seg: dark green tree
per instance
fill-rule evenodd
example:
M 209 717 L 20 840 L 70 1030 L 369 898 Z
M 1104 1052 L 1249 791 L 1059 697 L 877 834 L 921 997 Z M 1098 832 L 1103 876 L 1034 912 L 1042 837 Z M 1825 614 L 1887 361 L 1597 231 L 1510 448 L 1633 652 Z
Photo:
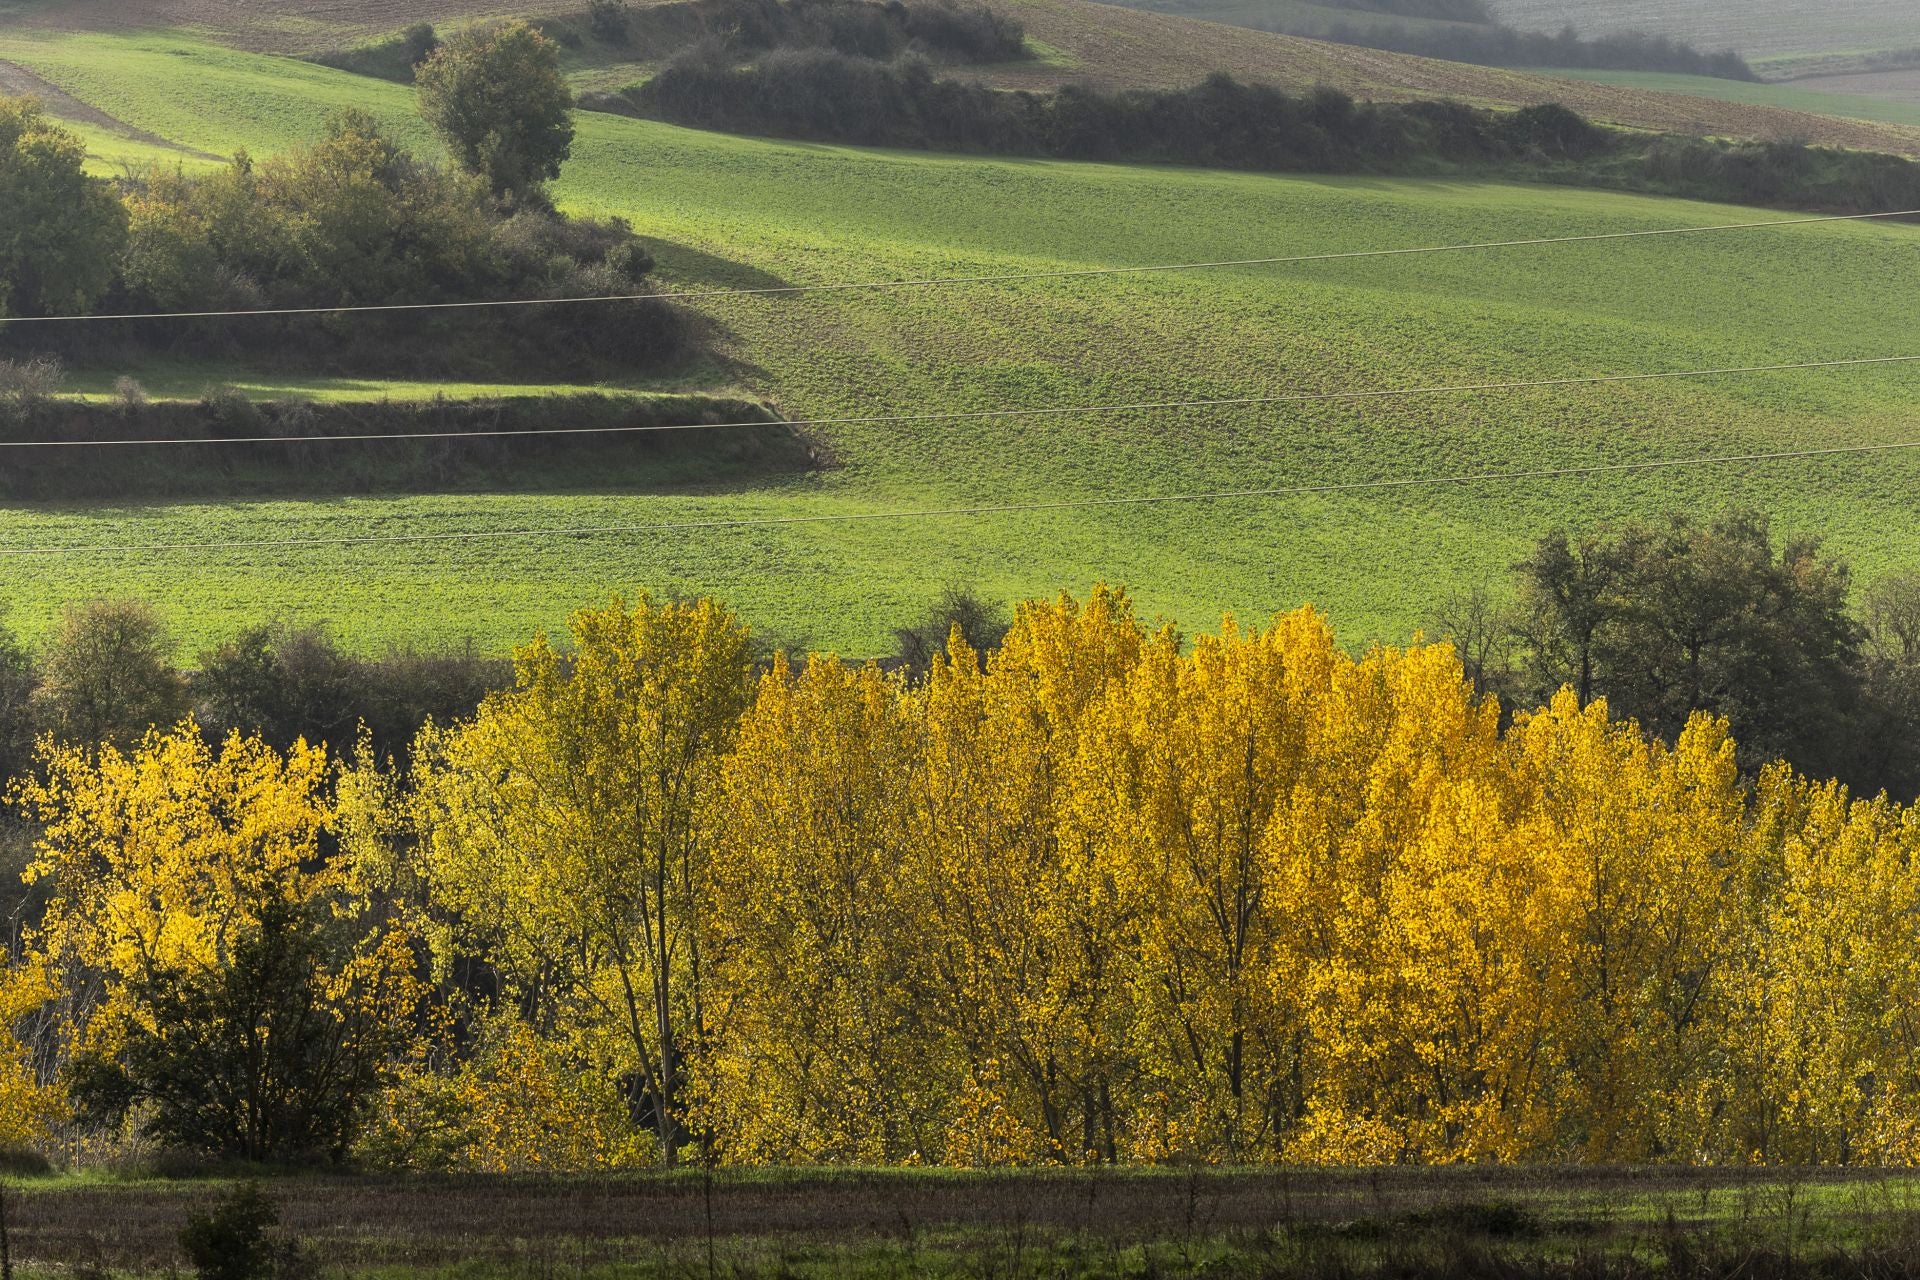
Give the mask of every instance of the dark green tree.
M 496 195 L 522 197 L 536 194 L 543 183 L 555 177 L 570 154 L 574 131 L 571 118 L 573 98 L 560 69 L 558 46 L 524 22 L 516 20 L 472 29 L 444 41 L 416 71 L 419 108 L 461 166 L 486 180 Z
M 1920 572 L 1906 571 L 1880 578 L 1865 594 L 1862 611 L 1865 633 L 1867 722 L 1858 738 L 1863 759 L 1859 788 L 1871 792 L 1886 791 L 1905 803 L 1920 794 Z
M 84 173 L 85 148 L 77 137 L 50 124 L 39 104 L 31 99 L 0 97 L 0 314 L 35 315 L 88 310 L 112 283 L 127 236 L 129 214 L 109 184 Z
M 172 645 L 162 620 L 150 604 L 131 600 L 100 600 L 66 607 L 44 645 L 38 694 L 40 722 L 65 743 L 130 745 L 142 738 L 150 727 L 170 725 L 186 712 L 185 685 L 170 663 Z
M 1620 571 L 1616 550 L 1599 537 L 1583 538 L 1576 543 L 1565 531 L 1556 531 L 1540 538 L 1532 554 L 1515 567 L 1519 596 L 1517 625 L 1524 646 L 1520 669 L 1525 698 L 1542 704 L 1563 687 L 1571 687 L 1584 705 L 1596 696 L 1598 642 L 1600 629 L 1609 616 L 1610 599 Z
M 72 1066 L 68 1089 L 78 1115 L 97 1126 L 115 1126 L 140 1105 L 144 1134 L 169 1147 L 251 1162 L 339 1162 L 345 1158 L 372 1099 L 412 1034 L 381 974 L 348 972 L 350 948 L 329 937 L 343 926 L 326 918 L 326 907 L 270 902 L 220 967 L 152 971 L 134 990 L 141 1016 L 115 1054 L 82 1056 Z
M 1796 539 L 1776 548 L 1766 517 L 1737 511 L 1705 523 L 1677 514 L 1660 526 L 1630 524 L 1575 542 L 1562 532 L 1547 536 L 1516 570 L 1524 607 L 1523 694 L 1536 702 L 1569 685 L 1586 701 L 1604 696 L 1614 711 L 1671 740 L 1696 710 L 1727 717 L 1749 767 L 1783 758 L 1815 776 L 1848 776 L 1855 770 L 1862 683 L 1861 629 L 1848 613 L 1850 570 L 1811 539 Z
M 359 725 L 362 681 L 359 665 L 339 650 L 324 627 L 276 622 L 250 628 L 201 656 L 190 685 L 196 720 L 209 734 L 220 738 L 231 732 L 258 734 L 283 751 L 298 739 L 344 748 L 353 741 Z
M 24 771 L 31 763 L 37 729 L 33 695 L 37 678 L 30 654 L 11 629 L 0 622 L 0 784 Z
M 965 587 L 949 586 L 921 620 L 895 630 L 896 649 L 894 664 L 916 676 L 923 675 L 930 669 L 936 656 L 945 655 L 955 630 L 982 657 L 1000 646 L 1012 623 L 1005 607 Z

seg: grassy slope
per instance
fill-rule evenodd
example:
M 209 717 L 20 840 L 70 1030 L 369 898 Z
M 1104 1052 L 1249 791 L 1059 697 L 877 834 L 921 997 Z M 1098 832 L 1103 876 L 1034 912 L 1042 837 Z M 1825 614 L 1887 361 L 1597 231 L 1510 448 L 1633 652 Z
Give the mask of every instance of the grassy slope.
M 986 78 L 1004 87 L 1051 87 L 1069 79 L 1144 86 L 1186 86 L 1217 70 L 1302 90 L 1326 83 L 1364 97 L 1399 99 L 1444 96 L 1509 107 L 1557 100 L 1600 120 L 1641 128 L 1722 135 L 1804 138 L 1839 146 L 1920 154 L 1920 127 L 1843 119 L 1508 70 L 1475 67 L 1279 35 L 1083 0 L 1001 0 L 1055 56 L 989 70 Z M 118 119 L 137 124 L 135 114 L 166 122 L 152 131 L 204 150 L 225 150 L 228 126 L 257 134 L 251 103 L 271 112 L 343 105 L 358 100 L 355 82 L 313 65 L 259 59 L 191 39 L 118 28 L 74 33 L 49 22 L 0 29 L 0 55 L 29 67 Z M 359 11 L 350 0 L 324 5 L 289 5 L 279 22 L 312 28 L 306 9 L 350 19 Z M 170 83 L 184 74 L 195 79 L 195 92 L 169 105 L 143 85 Z M 95 4 L 77 10 L 93 28 L 121 10 Z M 278 48 L 313 44 L 311 32 Z M 335 26 L 332 43 L 344 42 L 348 28 Z M 592 80 L 601 87 L 610 70 L 599 67 Z M 441 8 L 479 0 L 443 0 Z M 224 40 L 238 37 L 217 25 Z M 202 0 L 216 7 L 234 0 Z
M 1492 0 L 1499 17 L 1521 27 L 1556 29 L 1569 22 L 1588 33 L 1632 28 L 1675 37 L 1715 48 L 1732 47 L 1750 55 L 1900 47 L 1920 44 L 1920 7 L 1907 0 L 1608 0 L 1603 5 L 1584 0 Z
M 717 590 L 779 635 L 864 653 L 945 580 L 970 580 L 998 594 L 1047 592 L 1104 577 L 1133 584 L 1149 608 L 1204 626 L 1221 607 L 1257 614 L 1311 599 L 1331 609 L 1349 638 L 1404 635 L 1442 590 L 1497 574 L 1542 526 L 1746 499 L 1777 512 L 1787 527 L 1821 529 L 1868 571 L 1919 558 L 1920 456 L 1881 458 L 1270 501 L 447 544 L 84 555 L 0 562 L 0 594 L 33 631 L 60 599 L 112 591 L 160 597 L 196 638 L 276 610 L 332 616 L 353 642 L 476 636 L 500 646 L 613 589 Z M 1216 396 L 1273 390 L 1388 386 L 1882 354 L 1913 349 L 1908 300 L 1920 282 L 1913 227 L 1838 225 L 1696 238 L 1251 270 L 709 303 L 756 390 L 800 415 L 858 414 Z M 603 492 L 0 512 L 4 545 L 167 542 L 792 517 L 1544 466 L 1900 438 L 1912 435 L 1913 371 L 1865 370 L 1701 383 L 1281 409 L 838 428 L 827 434 L 840 469 L 748 491 L 644 497 Z M 991 161 L 773 144 L 588 115 L 559 196 L 573 208 L 626 214 L 658 241 L 666 279 L 702 283 L 806 282 L 1227 258 L 1746 220 L 1746 211 L 1580 192 L 1437 182 L 1293 179 L 1174 170 Z M 249 87 L 231 79 L 235 56 L 119 55 L 111 42 L 27 48 L 4 40 L 0 55 L 17 58 L 138 126 L 194 143 L 271 150 L 306 133 L 322 107 L 348 98 L 402 122 L 407 94 L 317 69 L 261 61 Z

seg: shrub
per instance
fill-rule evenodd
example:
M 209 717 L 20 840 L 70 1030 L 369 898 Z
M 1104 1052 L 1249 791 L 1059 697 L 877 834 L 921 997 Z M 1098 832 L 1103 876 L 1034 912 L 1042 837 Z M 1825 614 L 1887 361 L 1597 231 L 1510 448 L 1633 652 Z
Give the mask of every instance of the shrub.
M 136 1020 L 112 1055 L 84 1053 L 71 1064 L 69 1091 L 79 1117 L 95 1126 L 115 1128 L 139 1107 L 139 1131 L 165 1145 L 254 1163 L 344 1160 L 394 1058 L 409 1041 L 411 952 L 384 948 L 356 955 L 326 905 L 270 900 L 259 906 L 257 922 L 239 936 L 222 966 L 152 964 L 130 989 Z
M 202 393 L 201 406 L 209 421 L 209 435 L 222 438 L 235 438 L 256 435 L 262 430 L 264 421 L 262 411 L 252 398 L 236 388 L 225 386 L 211 386 Z
M 41 724 L 63 742 L 128 745 L 142 738 L 150 727 L 169 725 L 185 711 L 184 685 L 168 661 L 172 648 L 164 623 L 151 605 L 135 600 L 100 600 L 66 607 L 46 641 L 36 696 Z
M 1011 619 L 1005 607 L 963 586 L 949 586 L 921 620 L 895 631 L 896 649 L 893 664 L 913 675 L 925 675 L 937 656 L 946 656 L 955 633 L 982 658 L 1000 647 L 1010 629 Z
M 192 1214 L 178 1236 L 180 1246 L 201 1280 L 302 1280 L 317 1273 L 317 1267 L 295 1240 L 276 1240 L 268 1233 L 278 1222 L 278 1206 L 254 1182 L 240 1185 L 208 1212 Z
M 0 404 L 23 410 L 49 398 L 58 391 L 64 378 L 64 367 L 56 357 L 42 356 L 18 360 L 0 360 Z
M 122 408 L 130 412 L 143 408 L 149 403 L 149 398 L 142 384 L 132 377 L 123 375 L 115 379 L 114 393 Z
M 400 37 L 401 49 L 410 66 L 417 66 L 428 58 L 439 47 L 440 41 L 434 27 L 430 23 L 420 22 L 407 27 Z
M 625 45 L 631 37 L 630 16 L 625 0 L 589 0 L 588 9 L 589 26 L 595 37 L 607 43 L 618 45 Z

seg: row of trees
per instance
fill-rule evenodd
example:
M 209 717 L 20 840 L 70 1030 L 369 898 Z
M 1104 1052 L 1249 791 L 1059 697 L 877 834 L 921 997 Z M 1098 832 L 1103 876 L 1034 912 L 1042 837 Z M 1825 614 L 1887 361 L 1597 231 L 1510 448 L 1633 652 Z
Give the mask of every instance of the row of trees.
M 605 1167 L 688 1157 L 730 1162 L 1435 1161 L 1469 1159 L 1904 1161 L 1920 1158 L 1920 1043 L 1903 1011 L 1920 999 L 1920 826 L 1910 811 L 1772 766 L 1747 775 L 1723 720 L 1693 716 L 1670 746 L 1567 690 L 1517 715 L 1478 695 L 1449 645 L 1345 653 L 1312 610 L 1190 638 L 1141 625 L 1123 594 L 1097 588 L 1088 599 L 1026 604 L 991 655 L 953 635 L 921 680 L 824 658 L 762 663 L 740 621 L 712 601 L 617 603 L 575 615 L 566 647 L 540 639 L 516 655 L 517 680 L 465 720 L 424 730 L 405 768 L 235 735 L 215 747 L 192 725 L 122 748 L 52 745 L 18 796 L 42 829 L 32 870 L 49 903 L 4 987 L 16 1039 L 0 1112 L 20 1137 L 71 1116 L 237 1155 L 340 1157 L 453 1169 Z
M 1700 710 L 1725 719 L 1741 745 L 1741 764 L 1751 773 L 1780 758 L 1813 777 L 1838 777 L 1865 795 L 1889 789 L 1898 799 L 1920 795 L 1920 574 L 1896 572 L 1868 585 L 1856 605 L 1850 568 L 1811 539 L 1776 540 L 1764 515 L 1744 510 L 1704 521 L 1677 514 L 1656 525 L 1634 522 L 1577 533 L 1550 532 L 1515 569 L 1509 586 L 1458 594 L 1440 612 L 1434 630 L 1456 640 L 1476 685 L 1519 707 L 1543 704 L 1565 686 L 1584 704 L 1603 697 L 1616 712 L 1671 742 Z
M 624 98 L 632 108 L 673 122 L 725 130 L 857 143 L 1081 159 L 1190 164 L 1252 170 L 1334 172 L 1505 161 L 1529 156 L 1556 161 L 1581 160 L 1612 149 L 1613 137 L 1561 106 L 1543 106 L 1502 113 L 1451 102 L 1373 103 L 1325 87 L 1299 96 L 1265 85 L 1247 85 L 1221 73 L 1189 89 L 1112 91 L 1073 84 L 1052 93 L 1002 92 L 971 81 L 938 78 L 925 60 L 879 61 L 818 49 L 780 49 L 747 66 L 723 49 L 702 46 L 687 53 Z
M 1312 30 L 1300 30 L 1283 21 L 1267 25 L 1278 32 L 1311 35 L 1336 42 L 1472 64 L 1509 67 L 1602 69 L 1662 72 L 1752 82 L 1760 79 L 1746 59 L 1732 49 L 1709 53 L 1669 37 L 1636 32 L 1609 34 L 1587 39 L 1570 25 L 1557 33 L 1526 31 L 1502 24 L 1415 27 L 1380 23 L 1340 23 Z
M 154 607 L 136 600 L 99 600 L 67 607 L 35 650 L 0 629 L 0 775 L 10 780 L 31 772 L 37 741 L 46 737 L 71 746 L 133 748 L 155 727 L 171 726 L 190 716 L 213 742 L 237 731 L 284 749 L 301 740 L 349 749 L 364 736 L 378 755 L 404 754 L 424 721 L 469 716 L 487 693 L 512 682 L 506 661 L 481 657 L 470 648 L 434 654 L 398 649 L 375 659 L 345 653 L 323 625 L 274 622 L 251 626 L 198 654 L 187 671 L 175 665 L 176 646 Z
M 1920 165 L 1905 157 L 1813 147 L 1789 141 L 1753 143 L 1672 135 L 1639 135 L 1598 127 L 1564 106 L 1550 104 L 1507 112 L 1442 100 L 1401 103 L 1359 102 L 1329 87 L 1298 95 L 1217 75 L 1190 89 L 1117 91 L 1072 84 L 1050 93 L 1002 92 L 969 80 L 943 77 L 924 59 L 874 60 L 823 49 L 780 49 L 749 63 L 722 46 L 693 47 L 644 84 L 598 100 L 597 105 L 695 127 L 824 141 L 1083 160 L 1185 164 L 1273 172 L 1329 172 L 1522 174 L 1562 183 L 1777 207 L 1877 214 L 1910 208 L 1920 199 Z

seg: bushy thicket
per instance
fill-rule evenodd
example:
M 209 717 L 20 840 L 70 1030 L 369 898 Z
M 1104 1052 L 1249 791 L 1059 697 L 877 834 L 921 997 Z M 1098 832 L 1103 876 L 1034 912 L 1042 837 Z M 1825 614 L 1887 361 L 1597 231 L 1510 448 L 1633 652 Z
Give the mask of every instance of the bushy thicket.
M 1755 82 L 1759 78 L 1744 58 L 1734 51 L 1706 52 L 1672 38 L 1636 32 L 1610 34 L 1588 39 L 1569 26 L 1556 34 L 1521 30 L 1503 25 L 1412 28 L 1380 24 L 1343 23 L 1311 32 L 1320 39 L 1477 65 L 1625 70 L 1673 73 Z M 1268 29 L 1284 32 L 1296 30 L 1286 23 L 1274 23 Z
M 0 780 L 26 773 L 34 741 L 44 734 L 64 742 L 134 744 L 149 730 L 191 715 L 214 740 L 232 732 L 257 734 L 281 749 L 301 739 L 349 750 L 364 727 L 378 754 L 404 753 L 421 725 L 430 718 L 445 722 L 470 712 L 487 692 L 511 682 L 510 664 L 480 655 L 472 646 L 442 652 L 397 648 L 367 658 L 344 651 L 324 625 L 277 621 L 252 626 L 201 652 L 183 666 L 164 620 L 150 604 L 135 600 L 99 600 L 69 606 L 37 647 L 30 649 L 0 626 Z
M 717 42 L 729 51 L 751 53 L 780 48 L 830 49 L 850 56 L 884 59 L 912 50 L 940 60 L 967 63 L 991 63 L 1025 58 L 1023 24 L 984 5 L 944 0 L 908 5 L 896 0 L 878 4 L 868 0 L 709 0 L 697 7 L 715 32 Z
M 107 308 L 143 312 L 186 312 L 434 303 L 483 299 L 594 296 L 640 292 L 653 260 L 624 221 L 563 217 L 537 201 L 497 202 L 478 178 L 422 163 L 385 135 L 371 118 L 351 110 L 329 120 L 323 139 L 309 147 L 257 162 L 245 154 L 211 175 L 154 170 L 134 179 L 126 196 L 132 222 L 119 285 Z M 684 337 L 672 312 L 661 303 L 506 310 L 474 314 L 287 318 L 278 322 L 213 320 L 130 329 L 137 338 L 205 353 L 236 347 L 272 353 L 278 358 L 347 362 L 358 368 L 495 370 L 508 358 L 552 369 L 655 363 L 676 353 Z
M 1330 88 L 1299 95 L 1218 75 L 1191 89 L 1110 91 L 1071 84 L 1053 93 L 1001 92 L 976 83 L 941 77 L 922 60 L 873 61 L 822 50 L 778 51 L 748 65 L 696 49 L 617 101 L 627 111 L 692 126 L 822 141 L 1104 161 L 1168 163 L 1274 172 L 1483 173 L 1568 184 L 1833 213 L 1871 213 L 1920 207 L 1920 164 L 1901 157 L 1780 142 L 1758 143 L 1604 130 L 1557 103 L 1501 112 L 1450 101 L 1363 103 Z
M 199 313 L 623 295 L 644 292 L 653 259 L 625 221 L 566 217 L 553 210 L 537 188 L 498 198 L 479 176 L 423 163 L 386 135 L 369 115 L 348 110 L 330 119 L 316 144 L 261 161 L 243 153 L 222 169 L 201 175 L 157 168 L 124 179 L 117 195 L 97 181 L 87 186 L 119 214 L 117 235 L 86 240 L 100 279 L 84 296 L 32 303 L 34 272 L 10 272 L 0 253 L 0 283 L 22 312 Z M 643 301 L 582 306 L 341 315 L 176 319 L 65 327 L 17 326 L 0 335 L 0 359 L 56 354 L 99 362 L 138 353 L 222 358 L 251 355 L 279 366 L 418 376 L 493 376 L 503 367 L 580 378 L 662 364 L 682 354 L 689 340 L 678 313 L 664 303 Z M 64 215 L 55 207 L 13 232 L 60 244 Z
M 237 441 L 216 450 L 128 450 L 104 466 L 96 451 L 60 446 L 12 449 L 0 477 L 0 496 L 37 502 L 205 496 L 235 498 L 288 494 L 445 491 L 452 489 L 513 490 L 554 486 L 647 486 L 807 470 L 815 462 L 808 445 L 788 428 L 666 431 L 681 424 L 764 422 L 773 416 L 758 402 L 700 396 L 636 399 L 621 396 L 513 397 L 503 399 L 345 402 L 258 401 L 230 388 L 209 388 L 198 401 L 144 402 L 137 386 L 124 387 L 118 404 L 55 399 L 41 393 L 17 402 L 5 394 L 9 364 L 0 360 L 0 428 L 14 441 L 197 439 Z M 343 443 L 302 442 L 310 436 L 366 437 Z M 446 438 L 408 438 L 423 432 Z M 568 434 L 597 428 L 605 434 Z
M 1504 114 L 1453 103 L 1367 104 L 1330 88 L 1299 95 L 1218 75 L 1191 89 L 1110 91 L 1072 84 L 1054 93 L 1001 92 L 970 82 L 938 78 L 930 65 L 915 58 L 886 63 L 820 50 L 779 51 L 747 67 L 700 51 L 682 59 L 627 95 L 638 109 L 671 121 L 728 130 L 857 143 L 1081 159 L 1162 162 L 1274 171 L 1365 171 L 1426 161 L 1489 162 L 1531 155 L 1570 160 L 1590 157 L 1609 147 L 1609 135 L 1562 108 L 1547 105 Z

